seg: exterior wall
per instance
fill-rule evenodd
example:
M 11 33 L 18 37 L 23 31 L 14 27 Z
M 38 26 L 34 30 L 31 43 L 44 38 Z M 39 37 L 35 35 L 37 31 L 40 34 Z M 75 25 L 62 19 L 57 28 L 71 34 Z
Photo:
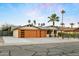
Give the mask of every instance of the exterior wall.
M 18 30 L 14 30 L 13 32 L 13 36 L 16 37 L 18 37 Z

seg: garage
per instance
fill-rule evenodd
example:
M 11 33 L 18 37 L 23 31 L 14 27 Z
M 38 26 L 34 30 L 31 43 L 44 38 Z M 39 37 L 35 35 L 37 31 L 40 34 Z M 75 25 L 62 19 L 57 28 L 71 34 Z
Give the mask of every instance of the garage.
M 47 30 L 43 29 L 33 26 L 24 26 L 17 28 L 13 31 L 13 35 L 14 37 L 23 38 L 35 38 L 46 37 L 47 35 Z
M 42 30 L 32 30 L 28 29 L 30 30 L 21 30 L 20 33 L 21 36 L 19 37 L 24 38 L 24 37 L 27 38 L 31 38 L 32 37 L 33 38 L 38 37 L 36 38 L 42 37 L 46 37 L 46 31 Z

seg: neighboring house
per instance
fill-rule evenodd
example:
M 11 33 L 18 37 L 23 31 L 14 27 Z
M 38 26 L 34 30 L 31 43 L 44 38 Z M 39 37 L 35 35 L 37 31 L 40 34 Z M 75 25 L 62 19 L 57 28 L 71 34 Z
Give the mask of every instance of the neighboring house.
M 74 30 L 75 33 L 79 33 L 79 28 L 77 28 L 75 29 Z
M 79 28 L 75 28 L 65 27 L 64 29 L 63 27 L 63 31 L 61 27 L 59 31 L 61 32 L 62 31 L 64 33 L 79 33 Z
M 52 25 L 50 26 L 46 26 L 41 28 L 48 30 L 47 31 L 47 34 L 49 37 L 56 36 L 54 37 L 58 36 L 58 32 L 59 28 L 56 26 L 53 27 Z M 53 30 L 54 28 L 54 32 L 53 34 Z

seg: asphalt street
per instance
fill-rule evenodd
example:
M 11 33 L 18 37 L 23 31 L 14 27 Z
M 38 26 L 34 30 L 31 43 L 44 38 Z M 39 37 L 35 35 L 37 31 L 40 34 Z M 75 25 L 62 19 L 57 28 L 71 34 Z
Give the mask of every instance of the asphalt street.
M 73 43 L 60 43 L 46 44 L 39 44 L 35 45 L 37 44 L 31 45 L 19 45 L 15 46 L 17 45 L 11 46 L 12 45 L 8 46 L 0 46 L 0 56 L 79 56 L 79 42 L 75 42 Z

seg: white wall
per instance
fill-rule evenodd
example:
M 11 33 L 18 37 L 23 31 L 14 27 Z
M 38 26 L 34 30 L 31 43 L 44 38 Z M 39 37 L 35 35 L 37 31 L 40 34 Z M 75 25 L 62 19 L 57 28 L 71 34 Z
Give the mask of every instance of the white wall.
M 18 30 L 14 30 L 13 33 L 13 37 L 18 37 Z

